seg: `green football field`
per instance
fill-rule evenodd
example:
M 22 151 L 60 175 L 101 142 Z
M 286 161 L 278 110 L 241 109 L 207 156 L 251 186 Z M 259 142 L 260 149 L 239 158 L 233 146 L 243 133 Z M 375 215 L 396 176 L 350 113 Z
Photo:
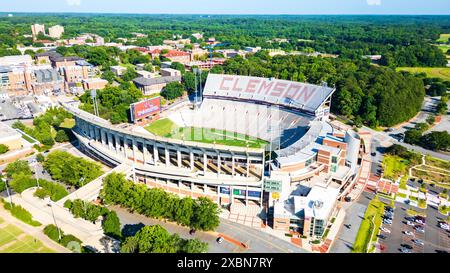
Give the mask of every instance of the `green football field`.
M 22 230 L 15 226 L 10 224 L 4 224 L 4 220 L 0 218 L 0 253 L 50 253 L 54 251 L 47 247 L 40 241 L 27 234 L 25 234 Z
M 247 147 L 254 148 L 264 148 L 268 143 L 267 141 L 237 133 L 230 132 L 222 130 L 200 128 L 192 127 L 180 128 L 169 119 L 162 119 L 154 122 L 145 128 L 149 132 L 158 136 L 190 141 L 231 146 Z

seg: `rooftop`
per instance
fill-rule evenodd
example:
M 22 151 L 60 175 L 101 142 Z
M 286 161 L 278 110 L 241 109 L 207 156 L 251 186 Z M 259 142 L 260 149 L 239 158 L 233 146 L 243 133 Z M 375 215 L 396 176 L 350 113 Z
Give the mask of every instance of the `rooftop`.
M 143 86 L 150 86 L 158 84 L 162 84 L 167 83 L 181 81 L 181 76 L 166 76 L 168 77 L 149 78 L 140 77 L 133 80 L 134 83 Z

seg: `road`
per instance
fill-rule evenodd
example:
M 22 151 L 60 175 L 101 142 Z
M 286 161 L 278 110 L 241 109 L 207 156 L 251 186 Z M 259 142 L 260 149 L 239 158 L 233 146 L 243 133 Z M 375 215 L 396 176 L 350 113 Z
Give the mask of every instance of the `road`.
M 189 235 L 189 228 L 180 226 L 175 224 L 149 218 L 142 215 L 131 213 L 124 209 L 117 206 L 108 207 L 115 211 L 120 219 L 122 227 L 131 228 L 139 228 L 139 225 L 154 225 L 158 224 L 162 226 L 171 233 L 177 233 L 183 238 L 189 239 L 196 238 L 209 244 L 209 253 L 212 253 L 294 253 L 306 253 L 308 252 L 288 242 L 264 232 L 235 223 L 224 219 L 220 219 L 220 224 L 215 232 L 205 232 L 197 231 L 194 236 Z M 222 233 L 248 245 L 249 249 L 245 249 L 225 241 L 221 244 L 216 243 L 217 233 Z
M 398 126 L 390 132 L 380 132 L 367 127 L 362 127 L 366 130 L 371 132 L 373 136 L 372 145 L 372 151 L 376 150 L 377 154 L 385 148 L 393 144 L 398 144 L 411 150 L 445 160 L 450 161 L 450 155 L 425 149 L 421 147 L 400 142 L 396 139 L 396 134 L 403 133 L 407 130 L 415 127 L 417 123 L 427 122 L 426 120 L 430 114 L 434 113 L 434 109 L 440 98 L 436 97 L 426 97 L 421 111 L 414 120 L 405 123 Z M 445 130 L 450 131 L 450 120 L 449 115 L 445 115 L 440 123 L 430 130 L 432 131 Z M 377 169 L 376 162 L 380 162 L 380 157 L 378 155 L 372 158 L 373 164 L 372 169 Z

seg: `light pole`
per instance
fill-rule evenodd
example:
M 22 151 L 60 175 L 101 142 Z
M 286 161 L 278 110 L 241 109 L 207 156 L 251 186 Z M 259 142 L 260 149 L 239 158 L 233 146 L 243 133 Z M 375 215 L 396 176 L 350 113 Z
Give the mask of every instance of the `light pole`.
M 36 167 L 37 164 L 34 165 L 35 175 L 36 181 L 38 189 L 40 188 L 38 176 L 37 171 L 37 165 Z
M 10 200 L 11 208 L 13 203 L 12 200 L 12 196 L 11 196 L 7 181 L 5 178 L 2 178 L 2 179 L 5 184 L 8 196 Z
M 54 222 L 55 225 L 58 231 L 59 241 L 61 241 L 61 233 L 59 227 L 57 225 L 55 216 L 53 210 L 52 206 L 52 202 L 51 201 L 47 204 L 51 209 L 52 215 Z

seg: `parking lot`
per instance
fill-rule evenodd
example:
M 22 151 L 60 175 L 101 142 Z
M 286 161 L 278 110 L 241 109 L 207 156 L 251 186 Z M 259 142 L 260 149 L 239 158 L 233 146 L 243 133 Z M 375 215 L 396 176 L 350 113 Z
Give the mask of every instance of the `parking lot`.
M 410 208 L 406 204 L 396 203 L 393 220 L 391 225 L 386 224 L 382 224 L 382 227 L 388 229 L 391 233 L 380 231 L 380 235 L 385 236 L 384 240 L 380 237 L 379 242 L 382 246 L 382 252 L 387 253 L 400 253 L 402 247 L 409 249 L 413 253 L 435 253 L 443 251 L 450 252 L 450 232 L 440 228 L 437 222 L 445 217 L 440 215 L 437 210 L 431 207 L 423 211 L 427 214 L 425 226 L 414 222 L 414 226 L 412 226 L 407 224 L 407 218 L 409 217 L 405 211 Z M 414 228 L 420 226 L 424 228 L 424 233 L 418 231 Z M 424 244 L 415 243 L 414 240 L 420 240 Z

